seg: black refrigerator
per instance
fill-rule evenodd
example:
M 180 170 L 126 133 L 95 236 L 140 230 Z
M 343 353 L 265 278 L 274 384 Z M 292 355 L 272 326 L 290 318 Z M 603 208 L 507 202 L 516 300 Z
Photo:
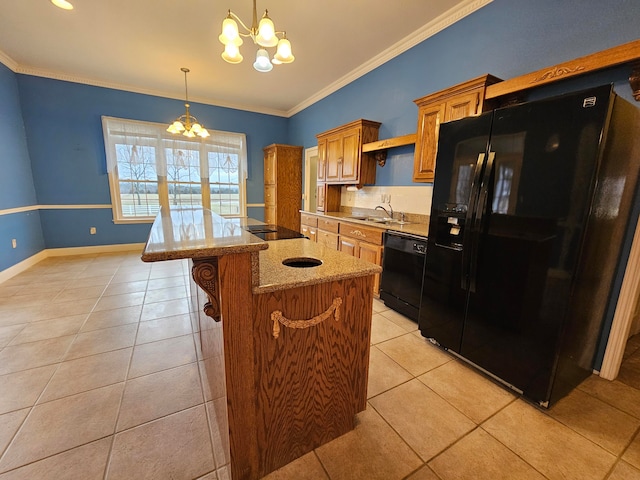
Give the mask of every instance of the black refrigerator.
M 615 94 L 610 84 L 575 93 L 506 107 L 472 117 L 440 125 L 430 224 L 419 320 L 421 335 L 466 360 L 543 407 L 547 407 L 591 374 L 614 277 L 627 228 L 638 220 L 630 217 L 640 165 L 640 110 Z

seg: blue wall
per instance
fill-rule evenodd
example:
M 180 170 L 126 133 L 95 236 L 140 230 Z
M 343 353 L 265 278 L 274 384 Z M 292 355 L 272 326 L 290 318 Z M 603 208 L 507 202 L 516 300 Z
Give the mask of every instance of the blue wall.
M 0 211 L 32 206 L 37 204 L 28 149 L 18 91 L 16 75 L 0 63 Z M 45 247 L 38 210 L 0 215 L 0 271 L 10 267 L 41 251 Z M 11 239 L 17 239 L 17 248 L 12 248 Z
M 192 110 L 207 128 L 247 133 L 249 161 L 248 203 L 263 203 L 262 147 L 275 142 L 314 147 L 316 134 L 361 117 L 382 122 L 379 138 L 387 138 L 415 132 L 417 115 L 414 99 L 485 73 L 506 79 L 638 39 L 639 0 L 535 0 L 495 0 L 490 4 L 289 119 L 194 103 Z M 89 205 L 110 203 L 100 117 L 104 115 L 165 123 L 174 119 L 184 109 L 181 101 L 22 75 L 15 75 L 0 64 L 0 160 L 3 173 L 0 177 L 0 210 L 26 205 Z M 145 241 L 149 225 L 113 225 L 109 209 L 60 209 L 0 216 L 0 271 L 45 248 L 138 242 Z M 612 69 L 582 78 L 564 81 L 532 92 L 532 97 L 553 94 L 597 84 L 614 82 L 618 94 L 631 99 L 626 67 Z M 393 150 L 384 168 L 378 168 L 376 185 L 412 185 L 413 147 L 403 147 Z M 10 248 L 10 238 L 26 238 L 15 251 Z M 262 217 L 262 208 L 249 208 L 249 216 Z M 623 250 L 621 264 L 628 258 L 629 240 Z M 98 235 L 88 236 L 89 225 L 98 227 Z M 637 203 L 634 212 L 636 218 L 640 207 Z
M 45 206 L 60 206 L 107 205 L 111 202 L 106 164 L 101 115 L 168 124 L 185 109 L 182 101 L 31 76 L 19 75 L 18 83 L 33 172 L 33 181 L 39 204 Z M 45 209 L 40 212 L 46 248 L 145 242 L 151 224 L 113 224 L 111 209 L 93 208 Z M 287 119 L 279 117 L 193 103 L 190 109 L 208 129 L 247 133 L 248 166 L 247 203 L 263 203 L 263 147 L 275 142 L 287 143 Z M 97 235 L 88 235 L 91 225 L 97 228 Z
M 416 132 L 417 108 L 412 100 L 487 73 L 506 79 L 635 40 L 640 36 L 636 21 L 640 16 L 640 2 L 636 0 L 566 0 L 496 0 L 486 6 L 299 113 L 290 119 L 290 142 L 307 148 L 316 144 L 315 134 L 362 117 L 381 122 L 380 139 Z M 376 185 L 415 185 L 412 181 L 413 148 L 391 150 L 386 166 L 377 170 Z M 566 81 L 546 90 L 550 93 L 573 89 L 578 85 L 615 82 L 618 93 L 631 100 L 631 93 L 627 80 L 629 72 L 627 68 L 597 75 L 591 80 Z
M 381 122 L 380 139 L 416 132 L 417 108 L 412 100 L 486 73 L 505 79 L 511 78 L 638 39 L 637 20 L 640 16 L 640 2 L 636 0 L 564 0 L 495 0 L 488 5 L 294 116 L 290 120 L 290 142 L 308 147 L 316 144 L 315 134 L 356 119 L 364 118 Z M 578 78 L 563 81 L 531 91 L 529 95 L 531 99 L 607 83 L 614 83 L 617 94 L 633 102 L 628 80 L 630 67 L 619 67 Z M 413 147 L 404 147 L 390 151 L 385 167 L 377 169 L 376 185 L 412 185 Z M 623 249 L 613 292 L 617 299 L 630 249 L 633 232 L 640 210 L 640 199 L 638 195 L 632 216 L 632 220 Z M 613 317 L 615 303 L 609 306 L 594 368 L 600 368 Z

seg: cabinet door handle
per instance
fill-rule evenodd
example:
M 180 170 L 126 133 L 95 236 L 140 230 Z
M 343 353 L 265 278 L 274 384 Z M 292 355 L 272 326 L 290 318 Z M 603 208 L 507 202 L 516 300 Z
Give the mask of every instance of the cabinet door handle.
M 349 232 L 351 233 L 349 234 L 353 235 L 358 236 L 366 238 L 366 234 L 363 234 L 361 231 L 357 230 L 353 230 Z

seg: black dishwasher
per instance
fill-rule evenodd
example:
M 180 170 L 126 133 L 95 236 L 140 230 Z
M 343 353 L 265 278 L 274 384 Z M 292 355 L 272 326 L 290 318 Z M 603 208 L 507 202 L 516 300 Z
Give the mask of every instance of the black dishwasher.
M 386 231 L 384 239 L 383 260 L 382 264 L 383 268 L 380 287 L 380 297 L 388 307 L 399 312 L 411 319 L 418 321 L 421 297 L 422 284 L 427 244 L 427 238 L 394 231 Z

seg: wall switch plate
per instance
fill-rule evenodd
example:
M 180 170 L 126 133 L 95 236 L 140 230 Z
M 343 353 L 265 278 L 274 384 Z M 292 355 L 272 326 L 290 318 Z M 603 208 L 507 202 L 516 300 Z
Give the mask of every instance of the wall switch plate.
M 17 241 L 16 239 L 12 239 L 11 244 L 12 242 L 12 248 L 15 248 L 13 249 L 17 248 Z
M 90 227 L 90 234 L 92 235 L 96 234 L 96 227 Z

